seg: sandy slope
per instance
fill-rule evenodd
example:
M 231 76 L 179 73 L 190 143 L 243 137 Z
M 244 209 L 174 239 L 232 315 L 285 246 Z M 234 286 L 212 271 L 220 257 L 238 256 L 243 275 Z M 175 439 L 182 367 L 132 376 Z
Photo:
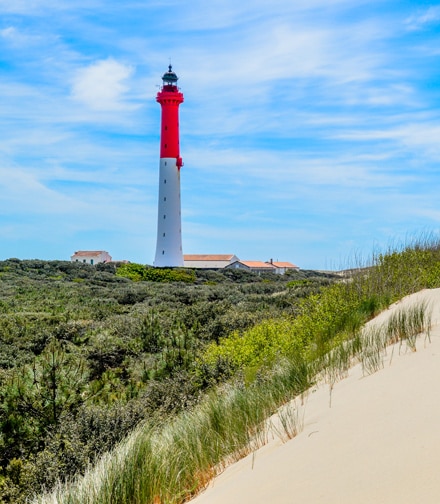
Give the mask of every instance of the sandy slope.
M 296 438 L 284 444 L 276 438 L 254 454 L 231 466 L 218 476 L 204 492 L 190 502 L 194 504 L 288 504 L 298 503 L 305 504 L 371 504 L 440 503 L 440 288 L 421 292 L 404 299 L 379 316 L 373 323 L 382 323 L 394 309 L 425 299 L 433 308 L 431 344 L 422 336 L 418 343 L 417 352 L 395 350 L 392 363 L 373 375 L 363 377 L 360 366 L 354 367 L 348 377 L 335 385 L 330 406 L 328 386 L 324 386 L 310 393 L 304 410 L 304 429 Z

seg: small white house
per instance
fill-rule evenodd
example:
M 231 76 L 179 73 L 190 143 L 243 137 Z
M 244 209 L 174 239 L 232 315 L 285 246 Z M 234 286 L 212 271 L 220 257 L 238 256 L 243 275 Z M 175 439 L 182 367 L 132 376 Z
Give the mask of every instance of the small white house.
M 233 262 L 238 260 L 238 257 L 232 254 L 184 254 L 184 266 L 189 268 L 202 269 L 220 269 L 224 268 Z
M 71 262 L 79 262 L 94 265 L 100 263 L 112 262 L 112 258 L 107 251 L 76 251 L 71 257 Z

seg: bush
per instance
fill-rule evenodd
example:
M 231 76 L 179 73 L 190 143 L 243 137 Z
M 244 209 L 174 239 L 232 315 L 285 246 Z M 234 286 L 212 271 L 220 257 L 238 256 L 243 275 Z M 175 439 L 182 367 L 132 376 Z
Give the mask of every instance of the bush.
M 134 263 L 129 263 L 127 264 L 123 264 L 118 267 L 116 273 L 117 276 L 128 278 L 134 281 L 168 282 L 177 282 L 194 283 L 196 280 L 196 276 L 193 270 L 191 270 L 180 268 L 173 269 L 167 268 L 154 268 Z

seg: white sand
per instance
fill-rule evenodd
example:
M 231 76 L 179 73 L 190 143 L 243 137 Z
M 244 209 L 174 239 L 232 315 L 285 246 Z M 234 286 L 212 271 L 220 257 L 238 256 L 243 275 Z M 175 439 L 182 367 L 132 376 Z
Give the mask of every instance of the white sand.
M 298 436 L 284 444 L 278 438 L 251 455 L 229 467 L 211 483 L 205 491 L 190 502 L 194 504 L 321 504 L 419 504 L 440 504 L 440 289 L 422 291 L 404 299 L 375 319 L 382 323 L 392 311 L 405 305 L 425 299 L 433 306 L 431 344 L 421 335 L 417 345 L 417 352 L 395 349 L 391 365 L 386 363 L 384 369 L 364 378 L 360 366 L 355 366 L 347 378 L 337 383 L 333 390 L 330 408 L 328 386 L 323 386 L 309 395 L 304 412 L 304 428 Z

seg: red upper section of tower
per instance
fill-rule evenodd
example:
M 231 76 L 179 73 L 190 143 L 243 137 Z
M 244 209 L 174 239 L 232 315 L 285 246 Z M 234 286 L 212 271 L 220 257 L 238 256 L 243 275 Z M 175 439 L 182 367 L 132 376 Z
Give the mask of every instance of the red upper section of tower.
M 179 136 L 179 121 L 178 110 L 179 106 L 184 100 L 183 94 L 179 90 L 177 86 L 177 78 L 170 64 L 169 69 L 162 78 L 163 84 L 161 90 L 157 95 L 156 99 L 161 105 L 162 112 L 161 121 L 160 158 L 176 158 L 176 164 L 179 169 L 182 165 L 182 161 L 180 157 Z

